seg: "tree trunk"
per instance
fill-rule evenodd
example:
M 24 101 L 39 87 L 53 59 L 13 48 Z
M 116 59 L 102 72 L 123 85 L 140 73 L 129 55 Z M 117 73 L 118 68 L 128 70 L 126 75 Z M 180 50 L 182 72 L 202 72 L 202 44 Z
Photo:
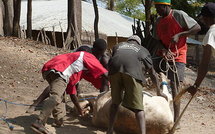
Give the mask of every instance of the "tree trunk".
M 75 33 L 75 29 L 74 26 L 76 25 L 76 21 L 75 17 L 76 19 L 75 13 L 76 15 L 75 8 L 75 0 L 68 0 L 68 22 L 67 35 L 65 43 L 65 45 L 68 49 L 70 46 L 69 46 L 72 42 L 73 40 L 73 44 L 72 44 L 74 48 L 77 46 L 77 41 L 71 39 L 75 39 L 71 37 L 74 37 Z
M 114 11 L 114 0 L 109 0 L 108 3 L 109 1 L 108 6 L 108 10 Z
M 99 38 L 98 27 L 99 15 L 98 11 L 97 2 L 96 0 L 93 0 L 94 11 L 95 13 L 94 28 L 95 40 Z
M 4 13 L 4 5 L 2 1 L 3 0 L 0 0 L 0 36 L 4 36 L 3 21 L 4 23 L 3 19 Z
M 77 20 L 78 34 L 79 34 L 77 38 L 80 39 L 81 38 L 82 28 L 82 1 L 80 0 L 76 0 L 76 16 Z
M 3 24 L 4 23 L 3 29 L 4 27 L 4 32 L 5 36 L 10 36 L 12 35 L 13 27 L 13 19 L 14 15 L 13 4 L 13 0 L 3 0 L 5 11 L 4 20 Z
M 145 37 L 146 37 L 150 34 L 150 30 L 151 20 L 150 22 L 151 18 L 150 20 L 151 12 L 150 8 L 151 10 L 152 0 L 146 0 L 145 3 L 144 7 L 145 5 L 145 13 L 146 19 L 145 24 L 146 22 L 144 32 L 145 33 Z M 142 1 L 143 3 L 143 0 Z
M 68 0 L 68 22 L 67 35 L 66 39 L 65 44 L 67 48 L 70 48 L 70 44 L 72 43 L 72 49 L 79 47 L 79 46 L 81 43 L 80 35 L 82 27 L 81 22 L 82 21 L 81 18 L 81 0 Z
M 27 14 L 27 38 L 32 38 L 32 0 L 28 0 Z
M 19 26 L 20 21 L 20 17 L 21 7 L 21 0 L 14 0 L 14 13 L 13 28 L 13 36 L 20 37 L 21 37 L 20 24 Z

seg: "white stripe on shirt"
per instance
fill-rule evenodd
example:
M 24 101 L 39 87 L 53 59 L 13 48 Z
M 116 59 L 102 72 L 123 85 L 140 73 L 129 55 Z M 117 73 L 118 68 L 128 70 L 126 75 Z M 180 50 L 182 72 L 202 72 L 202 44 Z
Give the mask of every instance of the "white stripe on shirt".
M 77 72 L 79 72 L 83 70 L 84 70 L 83 60 L 84 54 L 84 52 L 80 52 L 80 55 L 76 61 L 75 61 L 62 72 L 62 73 L 65 77 L 67 82 L 69 81 L 70 76 Z

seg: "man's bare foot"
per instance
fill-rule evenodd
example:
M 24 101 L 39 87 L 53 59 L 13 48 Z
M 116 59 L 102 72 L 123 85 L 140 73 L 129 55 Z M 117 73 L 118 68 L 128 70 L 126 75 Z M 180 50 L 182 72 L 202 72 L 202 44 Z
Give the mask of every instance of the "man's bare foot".
M 31 105 L 26 112 L 27 113 L 33 113 L 35 111 L 36 107 L 37 106 Z

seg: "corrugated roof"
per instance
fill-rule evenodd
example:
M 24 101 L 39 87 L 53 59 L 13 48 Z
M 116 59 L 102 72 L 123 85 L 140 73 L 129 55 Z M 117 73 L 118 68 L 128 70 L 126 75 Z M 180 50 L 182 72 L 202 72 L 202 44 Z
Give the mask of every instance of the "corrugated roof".
M 61 31 L 60 25 L 61 23 L 62 29 L 65 32 L 67 29 L 67 0 L 53 0 L 49 1 L 33 1 L 32 4 L 32 28 L 35 30 L 39 30 L 43 28 L 48 31 L 52 31 L 53 30 L 53 26 L 55 26 L 55 31 Z M 127 37 L 131 35 L 132 35 L 132 29 L 133 19 L 129 17 L 120 14 L 116 12 L 112 11 L 99 7 L 99 22 L 98 26 L 99 32 L 107 35 L 108 36 L 115 36 L 117 32 L 117 36 Z M 94 9 L 92 4 L 82 1 L 82 30 L 87 31 L 94 31 Z M 26 29 L 27 25 L 27 20 L 26 22 L 27 14 L 27 1 L 22 1 L 21 17 L 20 21 L 20 25 L 25 27 Z

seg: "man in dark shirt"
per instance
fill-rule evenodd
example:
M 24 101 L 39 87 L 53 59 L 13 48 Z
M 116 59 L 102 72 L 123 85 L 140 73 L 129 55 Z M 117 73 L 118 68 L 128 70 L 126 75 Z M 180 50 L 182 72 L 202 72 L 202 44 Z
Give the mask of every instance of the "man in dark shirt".
M 108 64 L 109 72 L 109 78 L 111 86 L 111 92 L 112 102 L 110 112 L 110 116 L 109 125 L 108 129 L 107 134 L 113 134 L 113 128 L 116 117 L 120 103 L 122 102 L 122 106 L 123 106 L 134 112 L 139 125 L 140 126 L 141 134 L 146 134 L 145 122 L 145 118 L 143 104 L 143 96 L 142 92 L 143 90 L 143 86 L 146 82 L 144 74 L 147 72 L 149 72 L 153 82 L 158 87 L 157 92 L 158 95 L 164 95 L 159 91 L 158 81 L 157 77 L 153 68 L 152 61 L 150 54 L 145 48 L 140 45 L 141 41 L 139 37 L 135 35 L 128 38 L 127 42 L 120 43 L 113 48 L 113 53 Z

